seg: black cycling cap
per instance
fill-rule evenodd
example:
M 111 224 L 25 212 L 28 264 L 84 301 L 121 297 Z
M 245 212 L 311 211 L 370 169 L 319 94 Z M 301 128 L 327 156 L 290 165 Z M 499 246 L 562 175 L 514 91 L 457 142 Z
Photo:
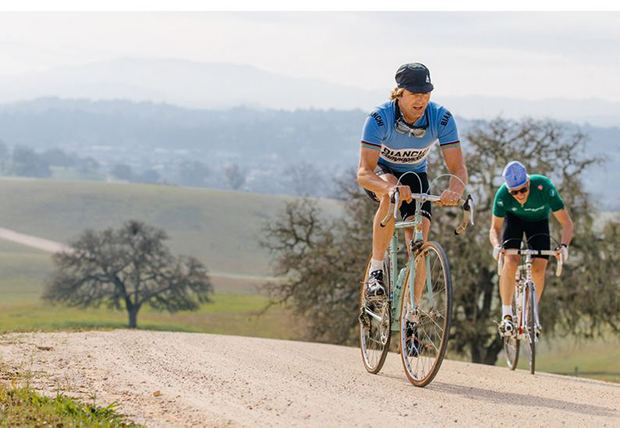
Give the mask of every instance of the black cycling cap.
M 431 92 L 434 88 L 431 82 L 430 73 L 427 67 L 420 63 L 409 63 L 401 66 L 397 71 L 395 78 L 398 88 L 403 88 L 413 93 L 424 93 Z

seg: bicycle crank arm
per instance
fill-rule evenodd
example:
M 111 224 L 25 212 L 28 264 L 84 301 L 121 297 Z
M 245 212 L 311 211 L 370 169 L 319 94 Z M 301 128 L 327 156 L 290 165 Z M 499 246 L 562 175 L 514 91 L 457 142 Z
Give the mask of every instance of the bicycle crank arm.
M 371 311 L 367 308 L 364 308 L 366 314 L 370 315 L 373 318 L 379 322 L 382 322 L 382 317 L 378 316 L 378 315 Z

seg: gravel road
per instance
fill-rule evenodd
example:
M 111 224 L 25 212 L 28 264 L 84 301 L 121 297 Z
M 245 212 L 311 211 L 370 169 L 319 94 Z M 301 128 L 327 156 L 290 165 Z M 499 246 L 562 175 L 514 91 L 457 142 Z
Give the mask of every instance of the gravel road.
M 332 345 L 203 334 L 117 330 L 109 331 L 9 334 L 0 336 L 0 380 L 6 381 L 12 372 L 32 373 L 31 386 L 53 395 L 59 389 L 70 395 L 102 405 L 117 402 L 122 413 L 149 427 L 188 426 L 363 426 L 576 426 L 620 426 L 620 385 L 584 379 L 540 373 L 533 376 L 526 372 L 446 360 L 433 383 L 422 389 L 414 387 L 405 379 L 399 355 L 390 354 L 380 375 L 369 375 L 363 368 L 358 349 Z

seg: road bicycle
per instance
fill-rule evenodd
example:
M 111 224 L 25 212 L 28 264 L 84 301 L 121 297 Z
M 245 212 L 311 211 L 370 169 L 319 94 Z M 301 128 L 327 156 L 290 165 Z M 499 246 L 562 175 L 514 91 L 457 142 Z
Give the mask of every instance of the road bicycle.
M 515 334 L 503 338 L 505 355 L 508 367 L 513 371 L 517 368 L 521 340 L 527 342 L 529 353 L 529 366 L 531 375 L 535 373 L 535 360 L 536 344 L 539 338 L 541 329 L 536 291 L 536 286 L 532 278 L 532 259 L 533 255 L 553 256 L 557 258 L 556 277 L 561 275 L 563 262 L 562 256 L 551 250 L 513 249 L 506 249 L 498 255 L 498 276 L 502 273 L 504 255 L 517 255 L 522 256 L 522 261 L 518 268 L 515 277 L 516 285 L 512 305 L 516 320 Z
M 412 194 L 415 205 L 414 221 L 396 222 L 384 261 L 384 283 L 387 294 L 382 298 L 367 299 L 365 295 L 370 267 L 370 258 L 367 264 L 361 289 L 359 325 L 360 331 L 360 345 L 363 363 L 367 371 L 374 374 L 379 373 L 387 357 L 392 333 L 400 332 L 400 353 L 406 376 L 413 385 L 423 387 L 431 382 L 439 370 L 447 348 L 452 310 L 452 283 L 447 256 L 438 242 L 423 240 L 421 206 L 427 201 L 439 203 L 441 197 L 425 193 Z M 399 269 L 397 231 L 411 227 L 415 230 L 405 266 Z M 456 235 L 461 234 L 470 222 L 473 226 L 474 203 L 469 194 L 466 199 L 458 201 L 463 210 L 463 220 L 455 230 Z M 398 216 L 399 194 L 397 190 L 391 197 L 388 213 L 381 223 L 382 228 Z M 445 174 L 433 181 L 429 187 L 429 192 L 434 182 L 439 178 L 453 175 Z

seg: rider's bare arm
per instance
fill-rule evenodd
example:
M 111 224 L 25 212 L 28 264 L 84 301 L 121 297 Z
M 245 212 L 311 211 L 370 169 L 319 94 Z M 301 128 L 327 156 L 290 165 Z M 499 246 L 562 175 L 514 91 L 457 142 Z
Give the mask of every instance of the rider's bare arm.
M 489 234 L 489 238 L 493 248 L 497 247 L 501 245 L 501 230 L 504 222 L 504 218 L 498 217 L 492 214 L 492 221 L 490 230 Z
M 458 177 L 466 185 L 468 181 L 468 175 L 461 148 L 461 146 L 443 149 L 443 157 L 450 173 Z M 450 178 L 449 189 L 444 190 L 441 195 L 441 201 L 442 205 L 453 205 L 457 204 L 459 199 L 463 193 L 465 189 L 462 183 L 458 180 L 454 178 Z
M 409 202 L 412 200 L 410 186 L 397 186 L 379 177 L 375 172 L 379 157 L 381 151 L 360 147 L 360 159 L 357 174 L 357 181 L 360 186 L 373 192 L 379 197 L 384 194 L 389 193 L 397 187 L 399 187 L 400 199 Z
M 553 212 L 554 216 L 562 226 L 562 234 L 561 243 L 567 246 L 569 245 L 572 239 L 573 233 L 573 223 L 571 218 L 566 208 Z

